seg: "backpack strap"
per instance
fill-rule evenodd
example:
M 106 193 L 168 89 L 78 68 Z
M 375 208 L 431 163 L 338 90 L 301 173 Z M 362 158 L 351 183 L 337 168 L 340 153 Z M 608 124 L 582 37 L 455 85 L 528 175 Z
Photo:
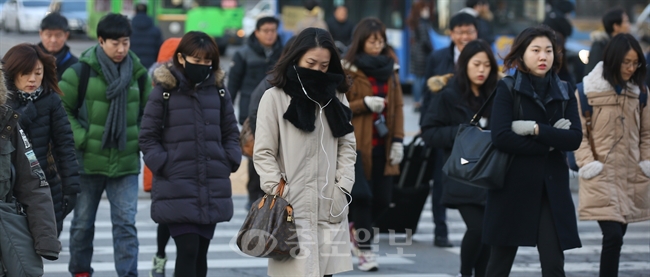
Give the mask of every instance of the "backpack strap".
M 597 161 L 599 160 L 595 147 L 595 145 L 592 133 L 593 133 L 592 119 L 593 109 L 589 104 L 585 93 L 584 92 L 584 84 L 580 82 L 577 86 L 582 115 L 585 119 L 586 131 L 588 140 L 594 160 Z
M 80 62 L 81 66 L 77 91 L 78 91 L 77 108 L 77 113 L 79 113 L 80 109 L 81 109 L 85 100 L 86 92 L 87 92 L 87 88 L 90 76 L 90 69 L 91 71 L 90 65 L 84 62 Z
M 170 92 L 166 91 L 163 91 L 162 96 L 163 94 L 163 110 L 162 124 L 161 126 L 163 130 L 165 127 L 166 120 L 168 111 L 169 104 Z

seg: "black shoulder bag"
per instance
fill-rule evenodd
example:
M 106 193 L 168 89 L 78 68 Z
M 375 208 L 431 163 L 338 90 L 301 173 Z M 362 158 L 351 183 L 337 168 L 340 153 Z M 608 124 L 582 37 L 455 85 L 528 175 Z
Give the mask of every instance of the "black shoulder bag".
M 497 93 L 496 89 L 471 120 L 469 124 L 460 124 L 453 146 L 451 154 L 443 167 L 443 173 L 453 180 L 466 184 L 487 189 L 499 189 L 503 188 L 507 171 L 513 159 L 512 155 L 499 151 L 493 146 L 491 134 L 491 130 L 484 130 L 477 125 L 482 115 Z M 513 97 L 515 117 L 519 116 L 519 98 L 517 94 Z M 504 81 L 511 92 L 514 81 L 512 78 L 505 77 Z

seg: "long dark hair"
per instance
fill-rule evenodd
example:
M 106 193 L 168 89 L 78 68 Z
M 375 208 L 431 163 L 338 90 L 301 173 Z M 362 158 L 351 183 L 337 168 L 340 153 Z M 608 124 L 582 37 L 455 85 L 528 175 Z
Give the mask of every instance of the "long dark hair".
M 359 54 L 361 54 L 364 50 L 365 42 L 372 36 L 377 35 L 385 41 L 385 46 L 380 53 L 380 55 L 390 56 L 397 63 L 397 59 L 392 50 L 387 44 L 386 27 L 378 18 L 368 17 L 360 21 L 356 26 L 352 36 L 352 42 L 344 59 L 352 64 L 354 64 Z
M 429 8 L 427 4 L 422 1 L 415 1 L 417 2 L 413 2 L 409 15 L 407 19 L 407 24 L 411 30 L 417 30 L 420 23 L 420 18 L 421 18 L 420 14 L 423 9 L 427 9 Z
M 345 75 L 339 57 L 337 48 L 335 47 L 333 39 L 329 32 L 322 29 L 310 27 L 304 30 L 296 36 L 295 41 L 288 46 L 289 48 L 284 55 L 282 55 L 271 72 L 273 77 L 269 82 L 274 86 L 280 88 L 284 88 L 287 79 L 286 72 L 289 67 L 296 64 L 308 50 L 321 47 L 328 50 L 331 56 L 329 66 L 327 72 L 330 73 Z M 336 88 L 339 92 L 344 93 L 348 91 L 350 82 L 344 81 Z
M 538 25 L 540 26 L 527 28 L 516 37 L 510 51 L 503 60 L 503 72 L 507 72 L 509 70 L 514 68 L 524 73 L 529 73 L 530 71 L 525 65 L 522 59 L 527 48 L 534 39 L 538 37 L 547 37 L 551 43 L 553 50 L 554 57 L 552 67 L 551 69 L 556 72 L 560 69 L 562 61 L 562 55 L 557 45 L 555 32 L 546 25 Z
M 629 81 L 640 87 L 641 91 L 645 93 L 645 82 L 644 82 L 646 74 L 646 60 L 640 45 L 636 39 L 631 34 L 618 34 L 612 38 L 605 48 L 603 56 L 603 78 L 609 82 L 612 86 L 618 85 L 622 87 L 626 86 L 626 82 L 622 79 L 621 72 L 621 67 L 626 55 L 630 50 L 634 50 L 637 54 L 640 67 L 636 68 L 635 72 L 631 77 Z
M 60 95 L 63 95 L 58 85 L 56 69 L 55 57 L 49 54 L 47 54 L 36 45 L 27 43 L 21 43 L 9 49 L 2 59 L 3 68 L 7 86 L 10 89 L 16 89 L 15 84 L 15 79 L 20 75 L 25 75 L 31 73 L 36 67 L 37 61 L 40 61 L 43 65 L 43 76 L 42 85 L 44 89 L 53 91 Z
M 183 36 L 173 56 L 173 62 L 175 67 L 182 72 L 185 72 L 184 68 L 180 63 L 178 56 L 178 53 L 187 56 L 201 57 L 212 60 L 212 70 L 215 71 L 219 68 L 219 64 L 220 56 L 217 44 L 212 37 L 203 32 L 197 31 L 190 31 Z
M 480 97 L 485 100 L 495 89 L 498 79 L 498 66 L 496 60 L 489 44 L 483 40 L 479 39 L 470 42 L 466 45 L 460 54 L 456 66 L 456 80 L 460 95 L 469 105 L 473 111 L 478 111 L 478 110 L 482 104 L 471 100 L 475 99 L 474 95 L 471 89 L 472 84 L 467 74 L 467 70 L 470 59 L 480 52 L 485 52 L 488 57 L 490 65 L 490 72 L 485 81 L 480 87 L 479 90 Z

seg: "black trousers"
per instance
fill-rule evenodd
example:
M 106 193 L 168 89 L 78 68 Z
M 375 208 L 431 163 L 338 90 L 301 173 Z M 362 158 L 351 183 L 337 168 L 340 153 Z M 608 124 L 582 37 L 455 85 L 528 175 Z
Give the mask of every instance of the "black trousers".
M 542 276 L 565 276 L 564 267 L 564 254 L 559 241 L 554 224 L 548 198 L 544 193 L 540 215 L 537 245 L 542 271 Z M 496 277 L 509 276 L 518 248 L 518 246 L 491 246 L 491 251 L 487 269 L 486 276 L 494 276 Z
M 261 180 L 260 182 L 260 177 L 256 171 L 253 163 L 252 159 L 248 159 L 249 163 L 248 164 L 248 174 L 249 180 L 247 184 L 248 196 L 249 202 L 247 203 L 251 204 L 260 198 L 263 197 L 265 193 L 262 190 L 260 186 Z
M 461 275 L 465 276 L 484 277 L 490 255 L 490 248 L 482 242 L 482 230 L 485 207 L 477 205 L 461 205 L 457 207 L 466 225 L 467 229 L 462 240 L 460 256 L 461 262 L 460 271 Z
M 603 234 L 601 257 L 600 258 L 600 277 L 614 277 L 618 276 L 619 263 L 621 250 L 623 243 L 623 238 L 626 232 L 627 225 L 619 222 L 607 221 L 597 221 Z
M 156 255 L 160 258 L 165 258 L 166 256 L 165 249 L 168 242 L 170 238 L 170 232 L 168 227 L 167 224 L 161 224 L 163 223 L 159 224 L 158 223 L 157 232 L 157 251 Z
M 350 212 L 348 216 L 349 221 L 354 223 L 356 231 L 356 239 L 361 250 L 370 250 L 374 235 L 372 227 L 374 222 L 384 214 L 388 209 L 391 201 L 392 193 L 392 177 L 384 175 L 384 171 L 386 162 L 386 156 L 385 145 L 373 147 L 372 154 L 372 159 L 371 180 L 368 180 L 372 193 L 372 199 L 353 199 L 350 208 Z
M 207 277 L 207 254 L 210 241 L 207 239 L 196 234 L 185 234 L 175 237 L 174 238 L 177 249 L 177 255 L 175 267 L 175 276 L 192 277 Z
M 441 203 L 441 199 L 443 191 L 442 172 L 442 168 L 445 162 L 443 151 L 440 149 L 434 148 L 432 152 L 434 156 L 433 183 L 431 194 L 432 203 L 431 207 L 433 215 L 434 229 L 434 236 L 437 237 L 448 238 L 448 228 L 446 222 L 446 207 Z

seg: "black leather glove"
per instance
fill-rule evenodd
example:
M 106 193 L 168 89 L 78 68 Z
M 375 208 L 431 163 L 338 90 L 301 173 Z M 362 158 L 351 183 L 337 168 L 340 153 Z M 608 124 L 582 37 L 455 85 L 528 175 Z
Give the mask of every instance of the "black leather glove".
M 71 213 L 74 208 L 76 204 L 77 198 L 77 194 L 75 193 L 73 194 L 64 194 L 63 197 L 63 212 L 64 218 L 70 213 Z

